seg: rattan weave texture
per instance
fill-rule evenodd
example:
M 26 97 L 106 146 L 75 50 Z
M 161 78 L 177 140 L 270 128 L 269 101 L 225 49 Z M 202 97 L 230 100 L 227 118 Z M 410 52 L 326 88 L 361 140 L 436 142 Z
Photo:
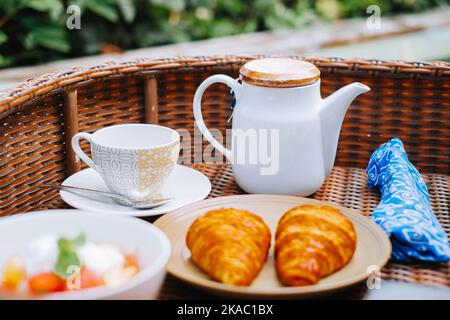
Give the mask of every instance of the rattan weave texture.
M 335 167 L 323 186 L 312 197 L 319 200 L 326 201 L 357 210 L 369 216 L 380 200 L 379 191 L 367 189 L 364 170 L 357 168 L 351 168 Z M 382 269 L 382 278 L 444 287 L 450 287 L 450 263 L 433 264 L 421 263 L 402 264 L 391 261 L 387 266 Z M 430 195 L 432 207 L 440 222 L 448 234 L 450 234 L 450 201 L 450 180 L 448 176 L 437 174 L 423 174 L 426 183 L 430 185 Z M 222 165 L 204 164 L 194 166 L 207 175 L 211 180 L 213 187 L 210 197 L 215 197 L 223 195 L 241 194 L 242 192 L 234 181 L 230 165 Z M 204 298 L 207 297 L 197 290 L 190 291 L 190 287 L 169 276 L 161 294 L 161 298 L 165 299 L 188 298 Z M 331 295 L 336 298 L 361 298 L 366 289 L 365 284 Z
M 72 133 L 78 131 L 94 131 L 102 127 L 125 122 L 153 122 L 194 133 L 192 101 L 195 90 L 202 80 L 212 74 L 223 73 L 237 77 L 240 65 L 256 56 L 226 56 L 222 57 L 184 57 L 159 60 L 143 59 L 133 62 L 118 64 L 112 63 L 86 69 L 76 68 L 70 71 L 51 74 L 21 84 L 11 91 L 0 94 L 0 216 L 42 209 L 65 207 L 56 192 L 40 189 L 35 186 L 42 182 L 59 183 L 72 171 L 77 170 L 79 166 L 71 155 L 66 142 Z M 450 64 L 442 62 L 428 63 L 413 63 L 398 61 L 378 61 L 307 58 L 321 69 L 322 95 L 326 96 L 345 84 L 357 81 L 363 82 L 372 88 L 371 92 L 359 97 L 350 108 L 344 121 L 334 170 L 324 185 L 313 197 L 322 200 L 334 202 L 360 211 L 368 215 L 378 203 L 379 195 L 377 191 L 367 189 L 363 171 L 373 150 L 388 139 L 397 135 L 403 140 L 411 161 L 417 166 L 427 182 L 432 182 L 430 192 L 432 205 L 445 230 L 450 234 Z M 450 264 L 401 264 L 392 262 L 381 272 L 385 278 L 450 287 Z M 204 96 L 203 115 L 209 127 L 224 131 L 229 125 L 229 89 L 220 85 L 213 85 Z M 198 168 L 210 177 L 213 187 L 210 197 L 242 193 L 234 181 L 230 167 L 226 164 L 195 164 Z M 169 276 L 161 298 L 188 298 L 191 293 L 197 297 L 206 297 Z M 202 149 L 208 146 L 203 140 L 203 146 L 193 146 L 192 141 L 186 140 L 182 143 L 194 147 L 181 157 L 185 161 L 201 160 Z

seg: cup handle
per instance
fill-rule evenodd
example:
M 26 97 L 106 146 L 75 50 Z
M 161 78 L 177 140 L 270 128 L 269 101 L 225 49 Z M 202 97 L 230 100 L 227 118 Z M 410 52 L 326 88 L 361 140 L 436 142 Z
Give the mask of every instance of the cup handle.
M 221 83 L 225 84 L 233 90 L 234 94 L 237 101 L 241 93 L 242 85 L 234 79 L 226 75 L 219 74 L 211 76 L 203 81 L 197 89 L 194 97 L 193 104 L 193 111 L 195 120 L 198 128 L 203 135 L 213 146 L 216 149 L 220 152 L 232 163 L 232 151 L 226 148 L 215 139 L 207 128 L 204 122 L 201 111 L 201 103 L 202 97 L 206 89 L 211 85 L 215 83 Z
M 71 144 L 72 148 L 78 157 L 85 163 L 90 167 L 95 170 L 95 164 L 92 159 L 87 156 L 81 148 L 79 144 L 79 140 L 82 138 L 86 139 L 90 144 L 91 142 L 91 134 L 84 132 L 79 132 L 74 135 L 71 140 Z

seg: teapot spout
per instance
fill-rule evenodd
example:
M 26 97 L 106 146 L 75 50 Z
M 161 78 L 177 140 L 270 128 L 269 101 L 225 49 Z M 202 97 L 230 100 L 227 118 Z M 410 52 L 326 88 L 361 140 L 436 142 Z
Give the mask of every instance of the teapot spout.
M 336 154 L 340 131 L 347 110 L 353 100 L 362 93 L 370 91 L 369 87 L 361 83 L 355 82 L 344 87 L 335 92 L 322 101 L 320 112 L 322 135 L 322 142 L 325 171 L 327 177 L 333 166 Z

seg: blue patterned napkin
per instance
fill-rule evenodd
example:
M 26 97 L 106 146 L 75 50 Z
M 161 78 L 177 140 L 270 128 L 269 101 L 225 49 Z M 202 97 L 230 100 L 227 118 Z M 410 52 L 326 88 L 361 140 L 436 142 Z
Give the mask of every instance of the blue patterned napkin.
M 372 214 L 372 218 L 391 238 L 393 249 L 393 258 L 400 261 L 420 260 L 441 262 L 450 261 L 450 246 L 446 234 L 433 212 L 431 207 L 427 188 L 418 171 L 408 159 L 401 140 L 396 137 L 379 147 L 372 155 L 366 170 L 369 188 L 379 187 L 382 197 L 380 203 Z

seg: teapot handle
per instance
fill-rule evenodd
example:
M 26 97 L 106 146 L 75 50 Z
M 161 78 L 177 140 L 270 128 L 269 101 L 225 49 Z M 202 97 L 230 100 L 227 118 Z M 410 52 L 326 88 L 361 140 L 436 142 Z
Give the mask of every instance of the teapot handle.
M 221 83 L 225 84 L 232 89 L 237 100 L 240 95 L 241 89 L 242 88 L 241 84 L 234 79 L 226 75 L 219 74 L 211 76 L 202 82 L 198 88 L 195 94 L 193 102 L 193 111 L 195 120 L 198 127 L 200 131 L 203 135 L 212 145 L 216 149 L 220 152 L 232 163 L 232 151 L 226 148 L 214 138 L 210 132 L 207 128 L 204 122 L 201 111 L 201 103 L 202 97 L 206 89 L 211 85 L 215 83 Z

